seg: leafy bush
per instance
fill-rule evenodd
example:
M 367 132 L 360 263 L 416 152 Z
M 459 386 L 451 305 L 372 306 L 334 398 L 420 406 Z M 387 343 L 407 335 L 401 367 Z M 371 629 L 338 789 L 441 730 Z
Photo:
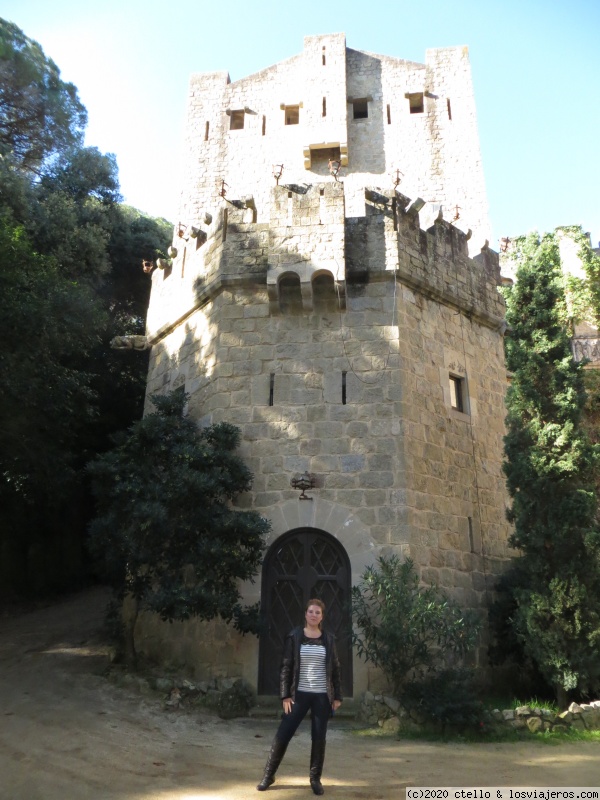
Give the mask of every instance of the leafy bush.
M 220 717 L 224 719 L 230 719 L 247 716 L 251 708 L 256 702 L 256 694 L 251 686 L 241 679 L 236 681 L 232 687 L 223 691 L 218 702 L 218 712 Z
M 422 718 L 439 724 L 443 732 L 449 726 L 461 730 L 465 728 L 473 728 L 480 725 L 485 715 L 484 705 L 473 692 L 473 675 L 470 669 L 453 667 L 429 673 L 419 680 L 409 681 L 404 686 L 402 702 L 404 707 L 413 717 Z
M 240 440 L 240 431 L 233 425 L 222 423 L 201 429 L 183 413 L 188 397 L 181 388 L 169 394 L 151 398 L 157 410 L 134 424 L 127 433 L 115 438 L 116 447 L 89 463 L 88 469 L 93 481 L 98 513 L 90 525 L 90 547 L 119 598 L 129 597 L 132 608 L 126 631 L 126 659 L 133 664 L 136 658 L 133 631 L 138 610 L 145 609 L 158 613 L 163 620 L 185 620 L 191 617 L 208 620 L 218 617 L 227 622 L 239 622 L 241 632 L 252 632 L 258 618 L 256 609 L 241 606 L 239 584 L 243 580 L 253 580 L 262 556 L 265 535 L 270 529 L 270 523 L 256 512 L 236 509 L 230 503 L 239 493 L 249 490 L 253 475 L 236 451 Z
M 353 613 L 358 630 L 353 636 L 359 655 L 382 670 L 388 681 L 393 694 L 407 710 L 418 710 L 423 717 L 442 723 L 465 724 L 474 720 L 480 707 L 473 702 L 470 684 L 472 675 L 470 670 L 460 667 L 460 662 L 474 648 L 479 632 L 479 625 L 472 614 L 464 613 L 439 593 L 435 586 L 421 587 L 411 559 L 402 562 L 394 556 L 379 558 L 376 566 L 369 566 L 362 576 L 360 585 L 352 588 Z

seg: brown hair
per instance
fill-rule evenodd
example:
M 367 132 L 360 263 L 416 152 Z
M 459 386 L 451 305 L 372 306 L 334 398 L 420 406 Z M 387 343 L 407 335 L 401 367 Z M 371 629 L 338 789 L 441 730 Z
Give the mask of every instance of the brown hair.
M 319 625 L 319 629 L 322 630 L 322 622 L 325 615 L 325 605 L 321 599 L 315 598 L 311 598 L 307 603 L 305 609 L 305 615 L 311 605 L 316 605 L 321 609 L 322 613 L 322 619 Z

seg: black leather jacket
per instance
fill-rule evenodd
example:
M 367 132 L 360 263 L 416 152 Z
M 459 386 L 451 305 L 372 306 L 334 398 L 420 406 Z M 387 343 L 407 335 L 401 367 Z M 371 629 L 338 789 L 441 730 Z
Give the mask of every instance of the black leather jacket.
M 282 700 L 290 697 L 294 698 L 299 679 L 300 653 L 300 647 L 303 635 L 303 627 L 296 627 L 286 636 L 280 672 L 280 696 Z M 335 700 L 342 701 L 341 688 L 341 678 L 340 665 L 335 644 L 335 637 L 327 632 L 323 632 L 323 640 L 326 651 L 326 667 L 327 689 L 328 698 L 331 703 Z

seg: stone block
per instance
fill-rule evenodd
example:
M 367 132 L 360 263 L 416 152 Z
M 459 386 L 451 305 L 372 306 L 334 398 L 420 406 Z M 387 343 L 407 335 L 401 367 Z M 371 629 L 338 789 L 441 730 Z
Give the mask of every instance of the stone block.
M 528 728 L 531 733 L 536 733 L 543 729 L 543 724 L 542 719 L 536 716 L 532 716 L 528 718 L 526 723 Z
M 366 459 L 364 455 L 342 455 L 339 460 L 342 472 L 348 473 L 349 472 L 361 472 L 365 467 Z
M 361 473 L 359 481 L 359 486 L 366 488 L 384 488 L 393 486 L 394 482 L 394 477 L 392 472 L 385 472 L 365 472 Z

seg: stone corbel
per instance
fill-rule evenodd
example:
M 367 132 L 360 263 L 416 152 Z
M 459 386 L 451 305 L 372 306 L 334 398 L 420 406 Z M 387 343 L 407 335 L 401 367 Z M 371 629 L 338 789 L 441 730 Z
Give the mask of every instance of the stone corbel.
M 305 169 L 311 169 L 311 150 L 309 145 L 303 146 L 304 166 Z
M 313 309 L 313 291 L 312 282 L 310 279 L 307 281 L 301 281 L 300 288 L 301 286 L 302 306 L 304 311 L 311 312 Z
M 422 198 L 417 197 L 411 204 L 407 210 L 406 213 L 411 216 L 417 216 L 426 203 Z
M 277 315 L 280 313 L 279 296 L 279 290 L 277 282 L 267 282 L 267 289 L 269 304 L 269 312 L 271 316 Z
M 344 167 L 348 165 L 348 146 L 347 142 L 340 142 L 340 158 L 341 166 Z

